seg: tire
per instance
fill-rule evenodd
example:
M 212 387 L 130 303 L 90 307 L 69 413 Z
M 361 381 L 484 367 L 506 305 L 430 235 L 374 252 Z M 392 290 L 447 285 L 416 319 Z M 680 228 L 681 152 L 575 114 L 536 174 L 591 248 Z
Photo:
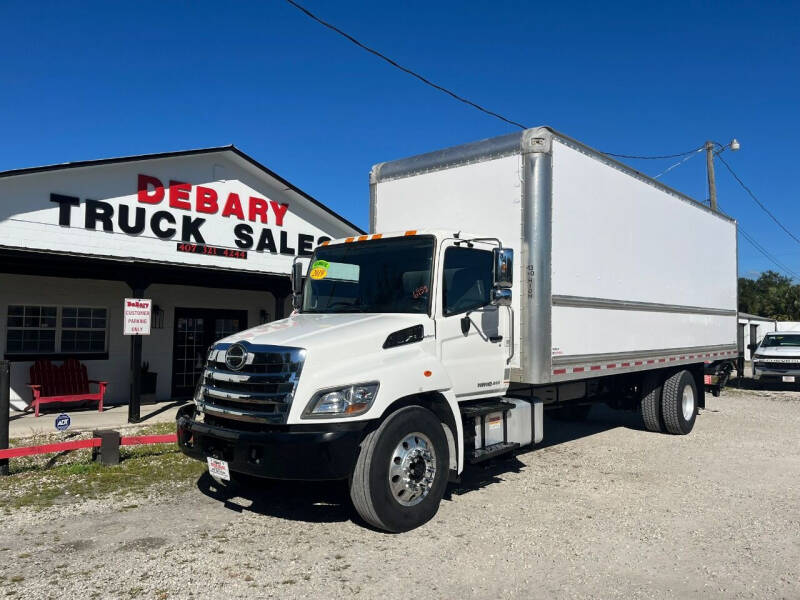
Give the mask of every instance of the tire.
M 554 419 L 561 421 L 582 421 L 586 420 L 591 410 L 592 405 L 572 405 L 561 407 L 550 412 Z
M 687 435 L 693 428 L 697 414 L 698 391 L 694 378 L 689 371 L 683 370 L 669 377 L 664 384 L 662 395 L 662 414 L 665 427 L 669 433 L 679 435 Z
M 447 484 L 449 467 L 449 448 L 441 423 L 431 411 L 419 406 L 408 406 L 388 416 L 379 427 L 364 438 L 350 483 L 350 495 L 356 511 L 370 525 L 389 532 L 403 532 L 416 528 L 430 520 L 436 514 Z M 411 479 L 412 490 L 402 482 Z M 433 481 L 425 485 L 426 475 Z M 399 476 L 402 471 L 407 477 Z
M 641 412 L 645 427 L 648 431 L 657 432 L 663 432 L 665 428 L 662 418 L 662 378 L 657 374 L 653 373 L 645 376 L 642 385 L 641 408 Z

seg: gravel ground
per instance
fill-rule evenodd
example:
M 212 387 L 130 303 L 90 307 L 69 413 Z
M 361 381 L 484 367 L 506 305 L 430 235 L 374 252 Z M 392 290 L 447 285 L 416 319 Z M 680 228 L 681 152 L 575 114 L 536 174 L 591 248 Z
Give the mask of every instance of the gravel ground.
M 679 437 L 644 432 L 638 416 L 597 407 L 584 424 L 545 423 L 546 445 L 468 472 L 462 484 L 451 486 L 436 518 L 420 529 L 397 536 L 374 531 L 354 521 L 343 485 L 273 483 L 249 497 L 224 498 L 205 475 L 188 487 L 170 486 L 133 498 L 81 501 L 70 497 L 43 511 L 24 508 L 6 514 L 0 523 L 0 596 L 15 598 L 341 598 L 457 598 L 519 597 L 600 598 L 800 598 L 800 392 L 727 391 L 701 414 L 691 436 Z

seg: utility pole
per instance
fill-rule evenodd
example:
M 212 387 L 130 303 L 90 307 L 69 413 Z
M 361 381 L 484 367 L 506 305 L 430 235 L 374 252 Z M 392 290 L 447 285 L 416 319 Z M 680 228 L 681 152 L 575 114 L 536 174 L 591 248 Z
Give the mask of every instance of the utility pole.
M 707 163 L 707 174 L 709 193 L 710 207 L 713 211 L 717 211 L 717 198 L 714 167 L 714 160 L 713 162 L 715 144 L 708 140 L 705 144 Z

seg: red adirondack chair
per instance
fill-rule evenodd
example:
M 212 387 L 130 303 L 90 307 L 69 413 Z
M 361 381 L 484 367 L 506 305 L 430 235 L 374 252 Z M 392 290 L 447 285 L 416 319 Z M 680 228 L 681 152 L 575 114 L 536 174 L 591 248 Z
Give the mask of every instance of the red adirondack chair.
M 38 360 L 30 367 L 30 382 L 27 386 L 31 388 L 33 395 L 33 406 L 37 418 L 41 404 L 64 402 L 97 401 L 99 413 L 103 411 L 103 400 L 107 385 L 106 381 L 88 380 L 86 366 L 75 359 L 68 359 L 60 366 L 56 366 L 48 360 Z M 99 387 L 97 392 L 91 392 L 88 384 L 95 384 Z

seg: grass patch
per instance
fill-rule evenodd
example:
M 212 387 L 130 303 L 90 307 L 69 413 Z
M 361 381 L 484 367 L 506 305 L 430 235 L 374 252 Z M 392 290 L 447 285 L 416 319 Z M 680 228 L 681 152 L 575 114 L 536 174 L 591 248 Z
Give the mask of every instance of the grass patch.
M 0 480 L 0 504 L 11 509 L 23 507 L 46 508 L 58 502 L 67 502 L 74 498 L 100 498 L 129 493 L 139 493 L 159 485 L 191 485 L 205 471 L 205 464 L 187 457 L 180 452 L 174 443 L 125 447 L 120 448 L 121 462 L 116 466 L 105 466 L 92 462 L 90 452 L 74 452 L 66 464 L 30 466 Z M 175 428 L 170 424 L 159 424 L 136 430 L 135 435 L 146 435 L 170 432 Z

